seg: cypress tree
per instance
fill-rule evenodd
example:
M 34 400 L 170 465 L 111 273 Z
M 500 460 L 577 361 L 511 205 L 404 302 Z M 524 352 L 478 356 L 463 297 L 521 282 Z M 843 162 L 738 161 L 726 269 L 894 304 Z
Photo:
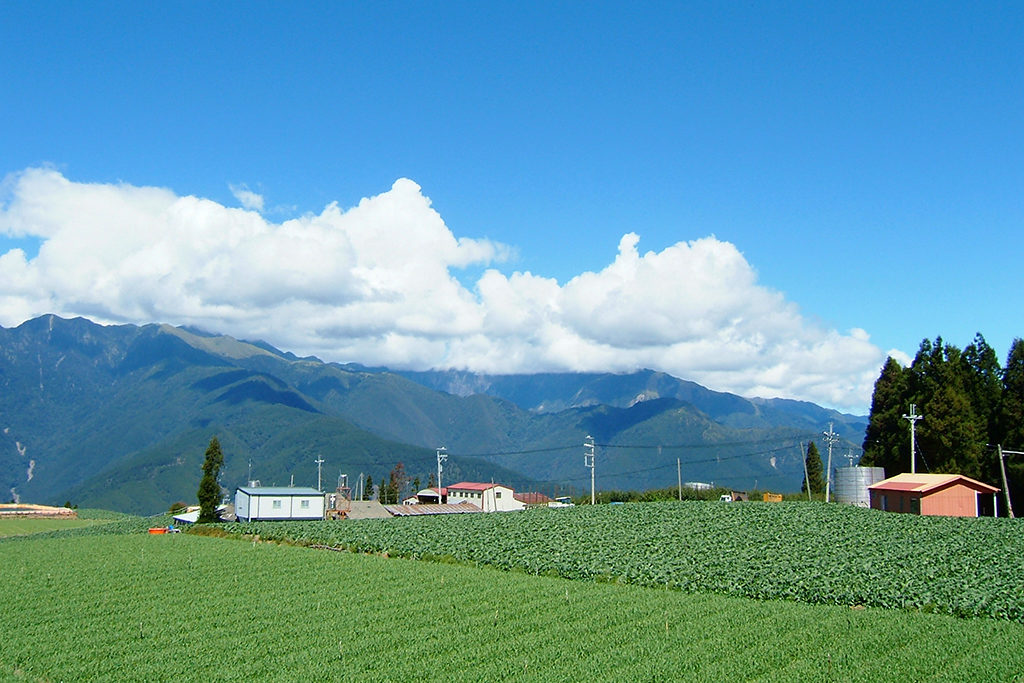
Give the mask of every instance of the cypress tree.
M 1002 445 L 1007 450 L 1024 451 L 1024 340 L 1017 338 L 1012 343 L 1003 374 L 1003 387 L 999 409 L 997 433 L 994 441 Z M 1024 457 L 1009 455 L 1005 458 L 1009 492 L 1013 501 L 1021 501 L 1024 494 Z
M 217 480 L 223 461 L 223 457 L 218 439 L 214 435 L 209 443 L 202 468 L 203 473 L 197 494 L 200 507 L 199 522 L 216 522 L 216 510 L 220 497 L 220 486 Z
M 1012 343 L 1002 378 L 1002 392 L 998 413 L 996 434 L 994 440 L 1010 450 L 1024 450 L 1024 340 L 1017 338 Z
M 978 432 L 990 435 L 993 440 L 996 436 L 1000 401 L 1003 387 L 1003 373 L 995 352 L 986 342 L 983 336 L 978 332 L 973 342 L 964 349 L 962 356 L 964 367 L 965 388 L 978 421 Z
M 805 462 L 806 464 L 807 476 L 801 487 L 803 493 L 807 492 L 808 481 L 810 485 L 810 492 L 813 494 L 823 494 L 825 489 L 824 472 L 823 464 L 818 450 L 815 443 L 812 440 L 808 445 Z
M 889 476 L 902 472 L 909 471 L 909 447 L 904 435 L 906 427 L 901 417 L 904 411 L 909 408 L 910 398 L 910 371 L 902 366 L 890 356 L 883 367 L 873 393 L 871 411 L 863 445 L 864 454 L 859 464 L 866 466 L 883 467 Z
M 912 383 L 916 380 L 915 402 L 920 406 L 924 419 L 918 424 L 917 431 L 921 471 L 960 473 L 973 478 L 984 478 L 981 462 L 983 449 L 987 436 L 979 427 L 979 419 L 976 414 L 967 389 L 967 366 L 959 349 L 951 345 L 944 345 L 939 337 L 929 351 L 917 359 L 912 367 Z

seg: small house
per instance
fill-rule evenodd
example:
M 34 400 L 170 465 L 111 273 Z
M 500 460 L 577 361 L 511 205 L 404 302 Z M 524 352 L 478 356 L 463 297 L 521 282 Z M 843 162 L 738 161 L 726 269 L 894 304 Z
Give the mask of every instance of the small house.
M 477 506 L 484 512 L 510 511 L 521 510 L 526 507 L 523 503 L 515 499 L 514 491 L 510 487 L 491 483 L 461 482 L 447 487 L 447 500 L 448 504 L 470 503 Z
M 246 486 L 236 488 L 235 499 L 235 515 L 239 521 L 282 520 L 316 520 L 323 519 L 325 514 L 325 494 L 311 487 L 274 487 Z
M 979 516 L 982 509 L 995 511 L 999 489 L 959 474 L 917 474 L 903 473 L 868 486 L 870 506 L 874 509 L 916 514 L 973 517 Z M 991 505 L 983 498 L 991 496 Z

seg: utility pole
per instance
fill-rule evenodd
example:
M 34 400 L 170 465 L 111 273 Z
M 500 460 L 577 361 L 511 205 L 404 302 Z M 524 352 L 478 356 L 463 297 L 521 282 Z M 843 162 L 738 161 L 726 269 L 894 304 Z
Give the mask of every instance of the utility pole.
M 1011 451 L 1002 449 L 1001 444 L 998 447 L 998 452 L 1001 470 L 1003 485 L 1009 519 L 1013 519 L 1014 515 L 1008 487 L 1005 466 L 1005 455 L 1009 454 L 1018 455 L 1024 455 L 1024 453 L 1016 451 Z
M 318 466 L 318 485 L 317 490 L 322 492 L 321 478 L 322 468 L 322 464 L 325 462 L 321 455 L 318 454 L 318 459 L 314 461 Z
M 682 501 L 682 495 L 681 472 L 681 459 L 677 457 L 677 475 L 678 493 L 678 497 L 679 501 Z
M 808 501 L 812 501 L 811 491 L 809 481 L 809 475 L 807 467 L 807 456 L 804 452 L 802 442 L 798 447 L 801 454 L 801 458 L 803 463 L 803 467 L 805 476 L 805 485 L 808 497 Z
M 586 449 L 584 456 L 585 466 L 591 469 L 591 504 L 596 505 L 595 486 L 595 444 L 592 436 L 587 435 L 584 444 Z
M 825 502 L 830 502 L 830 491 L 832 468 L 831 469 L 832 455 L 832 451 L 833 445 L 838 441 L 838 435 L 833 432 L 833 424 L 831 421 L 827 432 L 823 432 L 828 448 L 828 462 L 826 474 L 826 483 Z
M 923 415 L 916 415 L 916 404 L 912 403 L 910 407 L 910 413 L 902 416 L 903 419 L 907 419 L 910 423 L 911 447 L 911 471 L 910 469 L 911 474 L 916 473 L 916 456 L 915 433 L 916 422 L 923 419 Z
M 438 502 L 439 504 L 443 502 L 442 497 L 442 484 L 441 480 L 443 468 L 443 464 L 442 463 L 446 461 L 448 457 L 447 451 L 445 446 L 442 446 L 436 449 L 437 461 L 437 482 Z

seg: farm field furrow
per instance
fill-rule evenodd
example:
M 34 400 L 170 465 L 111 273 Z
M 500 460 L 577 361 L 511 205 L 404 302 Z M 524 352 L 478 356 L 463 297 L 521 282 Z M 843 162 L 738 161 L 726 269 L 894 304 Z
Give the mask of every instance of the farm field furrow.
M 888 680 L 894 671 L 911 680 L 1016 680 L 1024 673 L 1024 625 L 991 619 L 971 620 L 903 611 L 807 605 L 786 601 L 762 601 L 606 583 L 574 581 L 451 564 L 419 562 L 359 554 L 319 552 L 299 547 L 194 536 L 133 534 L 69 536 L 0 544 L 0 620 L 8 627 L 0 645 L 0 678 L 67 680 L 360 680 L 394 680 L 431 675 L 451 680 L 651 680 L 706 679 L 844 681 Z
M 293 542 L 417 558 L 453 558 L 458 561 L 535 574 L 663 587 L 688 592 L 708 592 L 771 600 L 782 599 L 808 603 L 910 609 L 969 617 L 989 617 L 1024 622 L 1024 528 L 1020 520 L 943 518 L 885 513 L 846 505 L 684 502 L 589 506 L 558 510 L 539 509 L 517 513 L 444 516 L 343 522 L 259 522 L 223 526 L 228 531 Z

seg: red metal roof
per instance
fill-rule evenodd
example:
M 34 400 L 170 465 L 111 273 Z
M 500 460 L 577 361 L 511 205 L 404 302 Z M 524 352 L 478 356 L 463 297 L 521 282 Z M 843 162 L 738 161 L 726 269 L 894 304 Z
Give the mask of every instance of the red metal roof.
M 490 489 L 500 485 L 501 484 L 487 483 L 465 482 L 461 482 L 459 483 L 448 486 L 449 491 L 454 490 L 467 490 L 482 491 Z
M 992 493 L 998 492 L 1000 489 L 959 474 L 943 474 L 903 473 L 869 486 L 868 490 L 911 491 L 921 493 L 925 495 L 940 488 L 959 483 L 981 492 Z
M 920 488 L 921 484 L 917 482 L 903 482 L 895 481 L 887 483 L 879 482 L 868 487 L 869 488 L 899 491 L 914 491 Z M 883 486 L 878 486 L 883 483 L 886 484 Z

